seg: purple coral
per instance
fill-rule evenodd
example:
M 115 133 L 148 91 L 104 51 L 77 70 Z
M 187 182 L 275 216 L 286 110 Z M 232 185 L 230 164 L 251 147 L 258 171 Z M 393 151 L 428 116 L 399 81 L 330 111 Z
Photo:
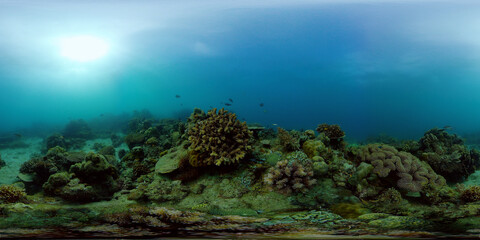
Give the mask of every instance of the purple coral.
M 316 179 L 312 179 L 313 175 L 313 170 L 307 166 L 302 164 L 297 160 L 291 161 L 285 160 L 277 162 L 276 166 L 271 168 L 265 177 L 264 182 L 269 185 L 274 189 L 282 193 L 287 194 L 298 192 L 306 192 L 312 185 L 316 183 Z
M 380 177 L 385 177 L 389 176 L 391 172 L 395 172 L 398 178 L 397 185 L 399 188 L 414 192 L 418 192 L 422 190 L 424 186 L 430 183 L 434 185 L 441 186 L 445 184 L 445 179 L 434 172 L 428 164 L 422 162 L 412 154 L 398 150 L 391 146 L 383 144 L 369 144 L 362 149 L 361 157 L 363 161 L 369 162 L 375 167 L 373 171 L 375 173 Z

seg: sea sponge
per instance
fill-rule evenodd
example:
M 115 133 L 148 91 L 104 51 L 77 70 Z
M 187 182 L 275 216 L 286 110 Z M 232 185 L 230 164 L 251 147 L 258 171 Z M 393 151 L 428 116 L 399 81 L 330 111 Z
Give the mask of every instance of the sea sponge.
M 312 168 L 308 164 L 304 165 L 298 160 L 288 161 L 290 160 L 282 160 L 277 163 L 275 167 L 270 168 L 267 174 L 264 178 L 265 183 L 281 193 L 288 194 L 302 192 L 306 192 L 310 187 L 316 183 L 316 180 L 312 178 L 314 174 Z
M 207 113 L 207 117 L 203 120 L 197 121 L 188 131 L 188 139 L 191 144 L 189 147 L 189 162 L 193 167 L 212 165 L 226 165 L 239 162 L 251 148 L 249 141 L 251 134 L 245 122 L 241 122 L 237 119 L 236 115 L 225 110 L 223 108 L 218 111 L 214 108 Z
M 0 187 L 0 203 L 15 203 L 20 201 L 24 199 L 26 195 L 25 190 L 13 185 L 3 185 L 1 186 Z
M 370 144 L 363 147 L 361 150 L 360 156 L 363 161 L 371 163 L 374 167 L 373 172 L 379 176 L 384 178 L 391 175 L 390 172 L 394 173 L 398 179 L 397 184 L 398 187 L 412 192 L 420 192 L 426 184 L 430 184 L 438 186 L 442 186 L 445 185 L 445 179 L 439 175 L 436 174 L 429 165 L 421 161 L 410 153 L 399 151 L 391 146 L 383 144 Z

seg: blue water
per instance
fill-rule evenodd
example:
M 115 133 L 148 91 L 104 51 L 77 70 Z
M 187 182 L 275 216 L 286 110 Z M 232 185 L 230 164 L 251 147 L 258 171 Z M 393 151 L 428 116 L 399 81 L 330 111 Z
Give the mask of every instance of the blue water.
M 33 1 L 3 1 L 0 6 L 0 130 L 9 130 L 29 126 L 33 123 L 63 124 L 77 118 L 91 119 L 103 114 L 119 114 L 145 108 L 160 117 L 182 117 L 194 108 L 224 107 L 237 113 L 240 119 L 272 126 L 313 129 L 321 122 L 340 124 L 351 139 L 362 139 L 373 134 L 384 133 L 403 138 L 421 136 L 427 129 L 449 125 L 459 132 L 479 131 L 480 75 L 480 4 L 475 1 L 361 1 L 270 1 L 266 4 L 255 1 L 144 1 Z M 111 45 L 107 55 L 94 61 L 76 62 L 60 56 L 56 39 L 60 37 L 85 34 L 105 39 Z M 232 107 L 223 105 L 230 97 L 233 101 Z

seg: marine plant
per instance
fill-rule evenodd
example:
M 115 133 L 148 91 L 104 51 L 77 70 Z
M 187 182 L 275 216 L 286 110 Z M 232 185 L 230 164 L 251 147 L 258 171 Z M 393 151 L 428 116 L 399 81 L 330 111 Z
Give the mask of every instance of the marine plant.
M 237 119 L 236 114 L 230 113 L 222 108 L 219 111 L 215 108 L 208 112 L 205 119 L 197 121 L 188 131 L 188 141 L 190 142 L 189 151 L 189 161 L 191 165 L 195 167 L 213 165 L 217 166 L 238 163 L 248 153 L 251 148 L 249 141 L 251 134 L 245 122 L 241 122 Z
M 428 184 L 439 186 L 445 185 L 445 179 L 441 176 L 436 174 L 429 165 L 421 161 L 412 154 L 398 150 L 391 146 L 383 144 L 370 144 L 361 148 L 360 152 L 360 157 L 362 161 L 370 163 L 374 166 L 373 172 L 383 178 L 389 177 L 396 180 L 396 186 L 402 189 L 412 192 L 420 192 Z

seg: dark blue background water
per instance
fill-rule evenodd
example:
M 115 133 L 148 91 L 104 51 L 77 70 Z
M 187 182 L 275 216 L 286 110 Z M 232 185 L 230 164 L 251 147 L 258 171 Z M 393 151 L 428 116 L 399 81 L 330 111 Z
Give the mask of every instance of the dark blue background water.
M 313 128 L 323 122 L 340 124 L 350 137 L 359 139 L 382 132 L 399 137 L 417 137 L 430 128 L 451 125 L 456 131 L 479 131 L 480 75 L 480 4 L 473 1 L 389 1 L 353 1 L 273 1 L 268 3 L 224 1 L 147 1 L 143 2 L 105 1 L 0 1 L 0 129 L 12 129 L 29 125 L 33 122 L 64 123 L 70 119 L 98 117 L 102 113 L 119 113 L 146 108 L 161 117 L 176 117 L 195 108 L 221 107 L 230 98 L 234 101 L 230 109 L 249 122 L 258 122 L 268 126 L 274 124 L 286 128 Z M 105 39 L 111 45 L 108 54 L 100 59 L 82 64 L 59 56 L 58 37 L 87 34 Z

